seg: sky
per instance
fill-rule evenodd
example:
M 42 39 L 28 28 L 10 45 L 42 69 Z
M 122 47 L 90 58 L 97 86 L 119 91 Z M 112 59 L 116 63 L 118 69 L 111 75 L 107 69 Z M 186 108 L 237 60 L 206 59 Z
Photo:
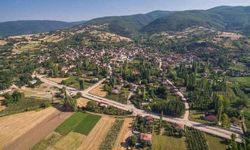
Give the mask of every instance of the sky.
M 132 14 L 145 13 L 156 10 L 178 10 L 201 9 L 206 9 L 211 8 L 217 6 L 225 5 L 234 6 L 250 6 L 250 0 L 0 0 L 0 22 L 18 20 L 49 20 L 72 21 L 77 21 L 88 20 L 99 17 L 108 16 L 130 15 Z

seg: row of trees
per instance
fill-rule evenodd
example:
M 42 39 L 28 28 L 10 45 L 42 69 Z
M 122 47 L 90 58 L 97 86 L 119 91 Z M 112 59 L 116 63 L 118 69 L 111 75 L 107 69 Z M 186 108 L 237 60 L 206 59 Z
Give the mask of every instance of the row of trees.
M 155 101 L 151 106 L 152 111 L 159 113 L 163 112 L 163 114 L 168 115 L 179 117 L 182 116 L 185 112 L 185 106 L 183 102 L 179 100 L 171 100 L 167 101 Z

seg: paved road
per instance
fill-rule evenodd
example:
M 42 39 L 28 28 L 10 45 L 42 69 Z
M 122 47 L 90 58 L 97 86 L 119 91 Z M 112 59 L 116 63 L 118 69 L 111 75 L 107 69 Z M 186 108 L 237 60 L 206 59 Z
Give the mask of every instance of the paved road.
M 55 87 L 61 88 L 64 87 L 68 90 L 74 93 L 81 92 L 83 97 L 87 98 L 94 101 L 99 102 L 105 103 L 111 106 L 124 110 L 133 112 L 133 115 L 150 116 L 154 118 L 160 118 L 158 114 L 156 114 L 139 109 L 135 108 L 133 105 L 129 105 L 123 104 L 104 98 L 93 95 L 88 93 L 91 89 L 93 89 L 105 81 L 105 79 L 102 80 L 97 83 L 91 87 L 84 91 L 80 91 L 76 89 L 69 87 L 64 86 L 44 78 L 38 76 L 42 82 L 49 84 Z M 226 130 L 218 127 L 214 127 L 210 126 L 200 123 L 192 121 L 189 121 L 186 117 L 182 118 L 175 118 L 164 116 L 163 119 L 164 120 L 168 122 L 180 124 L 182 124 L 189 127 L 192 127 L 198 130 L 218 136 L 223 138 L 230 139 L 232 134 L 235 134 L 237 138 L 236 139 L 237 142 L 242 142 L 242 137 L 241 133 L 236 133 L 238 132 Z

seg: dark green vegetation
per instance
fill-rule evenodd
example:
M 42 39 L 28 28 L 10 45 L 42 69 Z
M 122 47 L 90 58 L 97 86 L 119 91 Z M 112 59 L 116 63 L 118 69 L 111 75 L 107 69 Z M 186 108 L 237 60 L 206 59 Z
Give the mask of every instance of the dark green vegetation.
M 22 93 L 16 91 L 11 94 L 5 94 L 4 105 L 8 106 L 4 109 L 5 110 L 0 111 L 0 116 L 10 115 L 12 114 L 19 113 L 27 111 L 35 110 L 45 108 L 49 106 L 50 106 L 50 102 L 47 100 L 31 98 L 27 97 Z
M 165 16 L 173 12 L 163 11 L 155 11 L 145 14 L 140 14 L 128 16 L 121 16 L 107 17 L 94 19 L 87 22 L 86 24 L 92 24 L 99 25 L 107 23 L 108 24 L 108 31 L 110 31 L 116 33 L 120 35 L 127 36 L 131 36 L 131 35 L 135 36 L 141 28 L 158 18 Z
M 87 109 L 85 110 L 93 112 L 97 113 L 101 113 L 109 115 L 118 115 L 120 116 L 125 115 L 129 115 L 132 113 L 127 111 L 121 110 L 120 109 L 110 106 L 106 106 L 108 107 L 103 106 L 99 106 L 96 102 L 92 101 L 89 101 L 87 104 L 86 108 L 83 109 Z
M 89 81 L 87 81 L 83 79 L 76 76 L 71 76 L 67 79 L 62 81 L 62 84 L 68 86 L 78 89 L 83 90 L 87 88 L 91 85 L 91 82 Z
M 81 22 L 71 22 L 73 23 L 68 22 L 56 21 L 38 20 L 32 20 L 28 21 L 16 21 L 4 22 L 0 23 L 0 36 L 20 35 L 27 34 L 31 34 L 43 32 L 55 31 L 55 30 L 67 28 L 72 27 L 76 25 L 84 23 L 83 21 Z
M 188 149 L 193 150 L 207 150 L 209 149 L 206 141 L 205 134 L 197 130 L 190 128 L 186 128 L 185 130 L 187 143 L 188 145 Z
M 99 120 L 101 117 L 102 116 L 97 116 L 95 115 L 78 112 L 76 113 L 75 113 L 63 123 L 58 127 L 55 131 L 61 134 L 61 135 L 65 135 L 72 131 L 80 133 L 87 135 L 89 135 L 88 134 Z
M 111 150 L 117 138 L 121 128 L 123 124 L 124 120 L 116 119 L 116 120 L 111 128 L 108 133 L 104 141 L 101 143 L 100 148 L 102 150 Z
M 7 88 L 14 83 L 19 86 L 22 86 L 29 83 L 30 80 L 32 80 L 31 74 L 38 66 L 37 59 L 40 54 L 41 53 L 37 51 L 33 52 L 26 52 L 19 54 L 14 55 L 11 57 L 7 57 L 12 55 L 11 48 L 13 47 L 14 43 L 9 42 L 11 43 L 6 44 L 8 45 L 0 46 L 0 65 L 0 90 L 5 89 Z
M 174 12 L 164 11 L 157 11 L 146 14 L 116 17 L 107 17 L 95 19 L 86 23 L 89 24 L 100 24 L 109 23 L 109 31 L 122 35 L 126 35 L 127 36 L 136 33 L 140 32 L 153 33 L 165 31 L 180 31 L 186 28 L 196 26 L 212 27 L 221 30 L 234 31 L 238 31 L 242 32 L 246 34 L 250 34 L 250 28 L 249 23 L 250 19 L 249 14 L 250 16 L 250 11 L 249 7 L 230 7 L 225 6 L 221 7 L 218 7 L 207 10 L 201 10 L 179 11 Z

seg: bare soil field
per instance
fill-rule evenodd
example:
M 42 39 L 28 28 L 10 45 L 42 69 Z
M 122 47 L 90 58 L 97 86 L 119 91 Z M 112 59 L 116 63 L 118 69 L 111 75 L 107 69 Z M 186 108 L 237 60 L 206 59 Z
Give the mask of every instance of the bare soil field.
M 0 122 L 1 122 L 0 126 L 1 130 L 0 135 L 0 147 L 2 147 L 7 144 L 13 141 L 19 136 L 20 136 L 25 133 L 37 124 L 39 123 L 51 114 L 55 112 L 56 110 L 57 109 L 49 108 L 44 110 L 36 112 L 37 111 L 33 111 L 17 114 L 13 115 L 4 117 L 0 117 Z
M 90 100 L 89 100 L 85 98 L 81 98 L 77 99 L 77 106 L 80 107 L 85 107 Z
M 3 110 L 7 107 L 3 105 L 3 103 L 4 97 L 1 97 L 0 95 L 0 111 L 1 111 Z
M 98 86 L 89 92 L 90 94 L 95 95 L 101 97 L 106 97 L 107 93 L 108 92 L 104 91 L 103 87 L 104 89 L 104 84 L 102 84 Z
M 124 122 L 120 132 L 113 147 L 113 150 L 126 150 L 126 147 L 123 146 L 122 143 L 125 142 L 128 137 L 132 135 L 132 128 L 133 118 L 127 118 L 123 120 L 125 121 Z
M 100 145 L 105 138 L 108 132 L 112 126 L 115 120 L 115 118 L 108 116 L 103 116 L 98 122 L 96 125 L 89 134 L 82 142 L 82 145 L 77 149 L 80 150 L 99 150 Z
M 0 122 L 1 122 L 0 126 L 1 130 L 0 135 L 0 149 L 10 149 L 14 150 L 16 149 L 20 150 L 25 149 L 29 149 L 50 133 L 61 123 L 73 113 L 67 113 L 61 112 L 58 110 L 54 108 L 51 107 L 40 111 L 32 111 L 13 115 L 0 118 Z

